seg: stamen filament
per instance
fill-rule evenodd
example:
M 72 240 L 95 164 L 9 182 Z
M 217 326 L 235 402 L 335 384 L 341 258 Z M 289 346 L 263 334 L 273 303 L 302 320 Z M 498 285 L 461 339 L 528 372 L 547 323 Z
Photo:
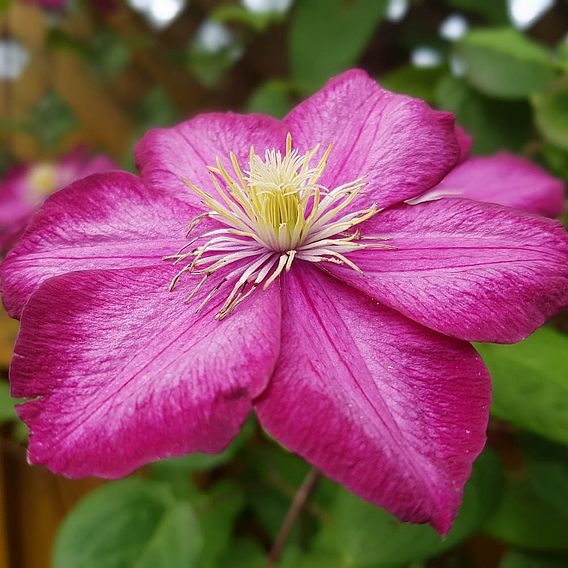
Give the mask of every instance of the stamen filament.
M 267 149 L 262 157 L 255 153 L 254 146 L 250 148 L 247 170 L 242 168 L 235 153 L 228 153 L 232 172 L 228 171 L 219 156 L 214 166 L 208 166 L 213 194 L 184 179 L 185 184 L 201 199 L 208 211 L 195 217 L 188 226 L 187 238 L 205 218 L 209 218 L 224 225 L 193 237 L 174 254 L 163 258 L 177 264 L 186 263 L 172 279 L 169 289 L 173 291 L 184 274 L 202 275 L 184 301 L 190 302 L 211 278 L 221 270 L 226 273 L 201 300 L 196 311 L 200 312 L 226 283 L 232 283 L 231 289 L 215 317 L 220 320 L 231 313 L 259 287 L 265 290 L 285 271 L 290 272 L 296 260 L 318 263 L 325 262 L 345 265 L 361 274 L 361 269 L 345 255 L 355 251 L 367 249 L 391 249 L 395 247 L 384 243 L 388 237 L 362 235 L 359 226 L 380 211 L 374 204 L 358 211 L 352 207 L 365 186 L 364 176 L 331 189 L 319 184 L 332 151 L 330 144 L 314 166 L 310 164 L 319 151 L 319 145 L 301 155 L 292 145 L 292 136 L 287 134 L 284 155 L 277 149 Z

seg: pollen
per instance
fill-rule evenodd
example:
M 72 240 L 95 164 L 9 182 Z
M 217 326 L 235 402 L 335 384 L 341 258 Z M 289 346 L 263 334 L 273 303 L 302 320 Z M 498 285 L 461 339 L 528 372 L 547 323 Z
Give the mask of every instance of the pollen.
M 218 221 L 220 227 L 193 237 L 175 254 L 164 258 L 182 266 L 169 286 L 173 291 L 184 274 L 200 275 L 201 279 L 186 299 L 188 303 L 209 280 L 213 287 L 197 307 L 198 312 L 224 287 L 228 296 L 215 317 L 222 320 L 261 286 L 265 290 L 285 271 L 289 271 L 296 261 L 341 263 L 360 273 L 359 267 L 345 256 L 356 250 L 371 248 L 394 248 L 384 242 L 389 238 L 361 236 L 359 225 L 380 211 L 375 204 L 357 211 L 354 203 L 366 185 L 363 177 L 331 189 L 319 184 L 333 148 L 329 145 L 318 161 L 313 160 L 321 146 L 303 153 L 292 147 L 292 136 L 287 135 L 284 155 L 279 149 L 269 149 L 259 156 L 251 146 L 247 165 L 241 167 L 235 153 L 228 154 L 232 171 L 228 171 L 218 156 L 215 165 L 209 167 L 212 191 L 207 191 L 184 179 L 187 186 L 201 198 L 206 211 L 190 222 L 187 239 L 195 233 L 201 222 L 208 218 Z
M 30 188 L 33 194 L 33 199 L 34 203 L 39 198 L 43 198 L 56 190 L 58 185 L 58 173 L 55 165 L 46 162 L 44 163 L 40 163 L 32 167 L 28 174 L 27 180 Z

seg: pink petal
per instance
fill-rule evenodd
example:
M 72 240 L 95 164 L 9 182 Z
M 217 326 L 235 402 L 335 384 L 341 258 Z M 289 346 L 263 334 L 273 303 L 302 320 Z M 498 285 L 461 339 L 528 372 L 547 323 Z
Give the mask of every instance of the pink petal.
M 119 169 L 118 165 L 109 157 L 103 154 L 97 154 L 89 158 L 88 158 L 81 169 L 80 173 L 83 178 L 94 173 L 117 170 Z
M 34 205 L 28 194 L 27 179 L 30 170 L 29 166 L 20 165 L 12 168 L 7 171 L 0 183 L 0 254 L 4 254 L 13 244 L 18 235 L 24 228 L 34 210 Z
M 568 303 L 568 234 L 558 222 L 505 207 L 466 200 L 443 199 L 416 205 L 405 205 L 378 214 L 361 226 L 363 236 L 382 235 L 391 239 L 388 243 L 396 250 L 370 249 L 351 254 L 349 258 L 363 270 L 364 277 L 349 268 L 327 264 L 324 268 L 336 276 L 365 292 L 378 301 L 433 329 L 452 336 L 470 341 L 509 343 L 525 338 Z
M 32 163 L 15 167 L 9 170 L 0 184 L 0 253 L 5 253 L 14 243 L 22 233 L 31 216 L 47 196 L 41 194 L 30 185 L 30 174 L 34 168 L 41 164 Z M 89 157 L 86 148 L 81 146 L 66 155 L 55 163 L 57 179 L 54 191 L 91 174 L 104 171 L 117 170 L 117 165 L 108 157 L 102 154 Z
M 53 276 L 76 270 L 124 268 L 134 266 L 153 266 L 162 264 L 163 256 L 175 253 L 184 243 L 188 223 L 196 213 L 190 206 L 158 190 L 145 187 L 138 178 L 130 174 L 117 172 L 105 174 L 97 174 L 75 183 L 50 197 L 32 220 L 25 235 L 9 254 L 1 266 L 3 300 L 10 314 L 18 318 L 26 301 L 42 282 Z
M 146 462 L 196 451 L 213 453 L 221 451 L 238 431 L 252 405 L 252 399 L 264 389 L 278 355 L 280 326 L 280 303 L 278 285 L 252 295 L 233 315 L 218 323 L 214 318 L 222 298 L 209 304 L 197 316 L 194 311 L 207 292 L 201 292 L 189 306 L 183 302 L 186 291 L 167 292 L 173 269 L 167 265 L 154 268 L 138 268 L 110 271 L 83 271 L 56 277 L 44 283 L 32 297 L 25 308 L 11 371 L 12 392 L 14 396 L 34 399 L 19 407 L 18 413 L 31 430 L 29 453 L 30 462 L 45 465 L 54 472 L 77 478 L 91 475 L 113 478 L 123 476 Z
M 218 157 L 231 172 L 230 151 L 236 155 L 242 168 L 246 169 L 251 146 L 254 146 L 256 153 L 263 154 L 266 149 L 283 149 L 286 132 L 281 122 L 271 117 L 262 115 L 242 115 L 234 113 L 214 113 L 201 115 L 171 128 L 150 130 L 138 144 L 135 151 L 137 165 L 144 180 L 150 185 L 164 189 L 179 198 L 187 201 L 197 207 L 202 208 L 201 199 L 191 192 L 183 180 L 187 180 L 204 190 L 216 193 L 211 181 L 208 166 L 215 166 Z
M 470 475 L 471 464 L 484 446 L 490 401 L 490 386 L 488 374 L 478 354 L 466 343 L 437 334 L 403 317 L 312 267 L 298 263 L 283 281 L 282 306 L 282 342 L 279 360 L 270 384 L 255 404 L 262 424 L 277 440 L 368 501 L 384 507 L 404 521 L 431 522 L 440 533 L 447 533 L 461 501 L 463 485 Z
M 506 152 L 501 152 L 489 157 L 471 157 L 457 167 L 437 186 L 419 199 L 423 200 L 445 196 L 452 198 L 466 197 L 473 200 L 499 204 L 525 210 L 532 213 L 554 217 L 560 216 L 564 212 L 565 186 L 563 181 L 550 175 L 547 171 L 525 159 Z
M 27 217 L 32 212 L 33 207 L 27 195 L 27 186 L 26 181 L 30 168 L 29 166 L 19 165 L 8 170 L 1 181 L 0 186 L 0 232 L 9 230 L 19 219 Z
M 321 184 L 331 188 L 367 176 L 367 202 L 377 202 L 379 207 L 384 207 L 413 197 L 436 185 L 458 161 L 460 151 L 454 130 L 453 115 L 434 111 L 423 101 L 385 91 L 362 70 L 351 70 L 333 79 L 320 91 L 296 107 L 284 120 L 292 135 L 294 143 L 304 150 L 312 149 L 317 143 L 321 145 L 319 156 L 331 143 L 333 147 Z
M 96 173 L 118 170 L 119 168 L 115 162 L 109 157 L 103 154 L 98 154 L 90 156 L 88 150 L 83 146 L 79 146 L 61 158 L 57 163 L 59 177 L 60 187 L 64 187 L 70 183 L 90 175 Z
M 468 134 L 462 127 L 456 125 L 455 130 L 455 134 L 459 145 L 460 151 L 460 155 L 459 162 L 462 162 L 467 159 L 471 150 L 473 143 L 473 137 Z

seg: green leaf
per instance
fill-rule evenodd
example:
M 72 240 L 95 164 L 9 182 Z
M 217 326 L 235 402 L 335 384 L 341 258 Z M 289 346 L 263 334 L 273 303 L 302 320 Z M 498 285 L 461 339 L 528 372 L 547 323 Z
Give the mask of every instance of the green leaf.
M 568 519 L 568 447 L 555 444 L 533 435 L 524 435 L 522 442 L 525 460 L 524 466 L 526 479 L 535 493 L 553 509 L 556 509 L 558 514 Z
M 466 77 L 474 86 L 487 95 L 509 99 L 525 98 L 534 93 L 544 90 L 556 75 L 555 63 L 546 49 L 512 28 L 485 28 L 470 32 L 456 45 L 456 53 L 463 63 Z
M 192 566 L 202 566 L 198 561 L 201 544 L 199 529 L 194 513 L 190 504 L 186 502 L 180 502 L 171 506 L 160 522 L 158 527 L 145 545 L 143 553 L 134 564 L 133 568 L 156 568 L 160 567 L 169 568 L 179 567 L 188 568 Z
M 214 20 L 226 23 L 235 23 L 247 26 L 258 32 L 263 32 L 272 22 L 279 22 L 284 20 L 284 15 L 278 12 L 255 12 L 247 9 L 243 6 L 235 5 L 225 5 L 217 8 L 211 12 L 210 17 Z
M 90 67 L 97 73 L 101 79 L 109 81 L 113 80 L 124 70 L 130 59 L 130 48 L 121 36 L 106 29 L 101 29 L 94 35 L 90 41 Z
M 232 67 L 235 62 L 239 59 L 242 53 L 240 45 L 236 44 L 235 45 L 214 53 L 210 53 L 196 50 L 192 51 L 188 54 L 188 64 L 191 70 L 202 85 L 208 88 L 214 87 L 220 80 L 226 71 Z
M 0 422 L 7 422 L 12 421 L 18 419 L 15 411 L 15 405 L 18 401 L 12 398 L 10 394 L 10 388 L 8 383 L 4 381 L 0 381 Z
M 291 110 L 293 103 L 290 92 L 290 85 L 287 81 L 269 81 L 261 85 L 254 91 L 249 100 L 247 106 L 247 111 L 250 112 L 267 114 L 278 118 L 282 118 Z
M 455 113 L 457 123 L 464 127 L 474 140 L 473 152 L 477 154 L 489 154 L 504 148 L 518 151 L 526 145 L 532 132 L 532 118 L 530 107 L 526 102 L 514 101 L 507 102 L 489 98 L 472 89 L 465 81 L 448 75 L 436 87 L 436 97 L 439 108 Z
M 540 499 L 528 485 L 520 483 L 508 488 L 504 494 L 501 507 L 496 516 L 487 526 L 486 530 L 491 536 L 516 546 L 545 550 L 568 550 L 565 527 L 568 520 L 558 515 Z
M 438 82 L 446 70 L 440 67 L 430 68 L 421 68 L 408 65 L 399 68 L 383 76 L 379 79 L 379 83 L 384 87 L 395 92 L 405 94 L 425 100 L 431 103 L 435 103 L 435 87 Z
M 162 87 L 156 86 L 149 90 L 133 110 L 134 118 L 141 131 L 145 131 L 151 128 L 159 126 L 163 127 L 174 123 L 178 117 L 176 110 L 169 96 Z
M 509 21 L 506 2 L 505 0 L 449 0 L 448 4 L 457 9 L 470 11 L 478 14 L 485 18 L 489 22 L 496 24 L 505 24 Z
M 269 487 L 262 485 L 252 491 L 249 497 L 249 501 L 257 519 L 264 530 L 273 541 L 275 539 L 281 526 L 283 520 L 290 506 L 292 498 Z M 299 525 L 296 523 L 287 539 L 288 543 L 295 543 L 298 539 Z
M 562 41 L 557 47 L 557 53 L 559 60 L 560 65 L 562 66 L 565 72 L 568 72 L 568 38 Z
M 510 472 L 498 509 L 485 528 L 490 535 L 509 544 L 527 549 L 564 551 L 568 550 L 568 539 L 566 539 L 566 528 L 568 524 L 568 503 L 562 502 L 565 497 L 560 493 L 553 497 L 555 479 L 559 480 L 559 475 L 568 476 L 568 468 L 565 463 L 548 461 L 546 465 L 533 461 L 536 457 L 528 455 L 525 472 Z M 566 493 L 566 480 L 563 484 Z
M 199 564 L 199 568 L 216 568 L 224 565 L 219 562 L 221 556 L 225 553 L 231 542 L 235 520 L 243 508 L 245 503 L 243 492 L 237 483 L 229 480 L 225 480 L 218 483 L 209 493 L 194 501 L 195 511 L 202 529 L 204 545 Z
M 141 479 L 130 479 L 108 484 L 83 499 L 64 521 L 57 538 L 54 553 L 54 568 L 181 568 L 199 567 L 198 558 L 201 547 L 201 537 L 195 517 L 188 502 L 178 502 L 163 484 Z
M 488 367 L 492 376 L 493 392 L 492 415 L 558 442 L 568 444 L 568 336 L 550 328 L 542 328 L 526 340 L 514 345 L 479 344 L 476 346 Z
M 247 448 L 248 460 L 253 470 L 249 476 L 252 484 L 248 497 L 251 505 L 261 525 L 273 540 L 276 536 L 296 491 L 303 481 L 310 470 L 310 466 L 302 459 L 273 444 Z M 288 543 L 294 543 L 298 540 L 299 529 L 299 523 L 296 523 L 288 539 Z M 313 503 L 315 495 L 311 495 Z
M 568 83 L 565 82 L 549 92 L 536 95 L 532 97 L 532 101 L 535 112 L 535 119 L 538 129 L 547 140 L 568 151 Z
M 43 148 L 50 149 L 57 146 L 65 136 L 78 126 L 78 122 L 75 114 L 64 99 L 55 92 L 49 92 L 37 101 L 34 105 L 30 113 L 32 127 Z
M 290 36 L 290 58 L 293 78 L 302 90 L 311 91 L 316 90 L 330 77 L 352 66 L 363 52 L 385 12 L 386 0 L 298 0 L 292 17 Z
M 49 29 L 46 41 L 46 47 L 51 50 L 68 51 L 76 54 L 87 59 L 91 54 L 90 48 L 85 41 L 76 37 L 57 27 L 54 27 Z
M 206 20 L 202 25 L 186 50 L 184 58 L 187 64 L 199 82 L 206 87 L 212 87 L 216 85 L 226 71 L 240 59 L 244 51 L 243 41 L 226 26 L 218 21 Z M 215 30 L 216 41 L 212 42 L 207 41 L 208 29 Z
M 543 145 L 541 153 L 547 167 L 554 175 L 568 179 L 568 151 L 548 143 Z
M 512 550 L 507 552 L 500 563 L 499 568 L 565 568 L 568 564 L 568 557 L 565 556 L 537 554 Z
M 494 510 L 498 499 L 501 486 L 501 472 L 497 458 L 487 449 L 475 463 L 472 477 L 465 490 L 463 503 L 454 525 L 447 538 L 443 539 L 428 525 L 402 524 L 386 511 L 363 501 L 343 489 L 338 493 L 336 502 L 332 509 L 332 521 L 324 525 L 317 541 L 318 548 L 325 551 L 335 551 L 343 563 L 339 566 L 381 566 L 399 565 L 430 558 L 458 544 L 481 527 Z
M 287 546 L 282 555 L 281 560 L 278 565 L 278 568 L 354 568 L 353 563 L 346 564 L 344 559 L 340 557 L 335 553 L 317 550 L 309 551 L 302 551 L 296 546 Z
M 249 538 L 239 538 L 231 543 L 222 556 L 218 566 L 234 568 L 264 568 L 266 565 L 266 553 L 260 545 L 255 541 Z

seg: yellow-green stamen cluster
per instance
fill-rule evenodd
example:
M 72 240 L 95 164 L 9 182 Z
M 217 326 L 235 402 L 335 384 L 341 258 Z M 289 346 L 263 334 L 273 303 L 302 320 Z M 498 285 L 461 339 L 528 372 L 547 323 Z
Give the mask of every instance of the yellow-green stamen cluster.
M 188 181 L 183 180 L 202 200 L 208 211 L 193 220 L 188 231 L 188 236 L 204 218 L 209 217 L 222 223 L 222 228 L 206 232 L 188 242 L 177 254 L 167 257 L 178 263 L 186 263 L 173 280 L 169 289 L 173 290 L 182 275 L 186 273 L 203 275 L 200 282 L 185 300 L 190 301 L 204 284 L 222 269 L 229 266 L 223 278 L 216 284 L 198 307 L 198 311 L 227 283 L 233 283 L 232 288 L 216 317 L 220 320 L 230 313 L 260 286 L 266 289 L 284 270 L 289 271 L 295 260 L 344 264 L 359 272 L 359 268 L 344 255 L 351 252 L 371 247 L 392 248 L 387 245 L 368 241 L 383 241 L 388 239 L 376 237 L 362 241 L 359 230 L 349 231 L 378 212 L 374 204 L 363 210 L 352 212 L 346 211 L 360 193 L 365 184 L 362 178 L 329 190 L 318 183 L 323 173 L 331 151 L 330 145 L 315 166 L 310 165 L 320 146 L 303 154 L 292 148 L 292 137 L 287 135 L 285 155 L 278 150 L 267 150 L 263 157 L 257 155 L 251 146 L 248 169 L 242 170 L 234 153 L 229 154 L 233 172 L 229 173 L 218 157 L 216 165 L 209 168 L 216 195 L 207 192 Z

